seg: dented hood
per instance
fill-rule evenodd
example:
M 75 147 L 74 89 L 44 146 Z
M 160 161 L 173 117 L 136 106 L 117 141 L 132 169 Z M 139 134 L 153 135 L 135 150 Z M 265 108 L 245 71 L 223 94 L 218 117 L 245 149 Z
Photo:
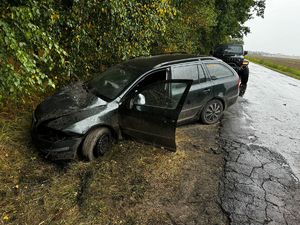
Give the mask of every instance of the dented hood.
M 107 104 L 107 102 L 101 99 L 90 92 L 85 88 L 82 82 L 77 83 L 73 84 L 60 89 L 53 95 L 49 97 L 37 106 L 35 111 L 35 115 L 36 119 L 40 122 L 56 118 L 74 113 L 87 108 L 90 108 Z

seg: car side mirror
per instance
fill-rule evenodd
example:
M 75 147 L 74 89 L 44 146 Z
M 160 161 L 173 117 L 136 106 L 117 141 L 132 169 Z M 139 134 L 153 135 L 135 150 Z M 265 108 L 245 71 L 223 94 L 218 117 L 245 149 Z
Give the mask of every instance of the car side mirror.
M 136 95 L 132 100 L 131 98 L 130 105 L 130 109 L 132 109 L 134 105 L 144 105 L 146 104 L 146 100 L 144 95 L 143 94 L 140 94 Z
M 248 55 L 248 51 L 244 51 L 244 56 Z
M 145 97 L 143 94 L 138 94 L 134 99 L 133 104 L 136 105 L 145 105 L 146 102 Z

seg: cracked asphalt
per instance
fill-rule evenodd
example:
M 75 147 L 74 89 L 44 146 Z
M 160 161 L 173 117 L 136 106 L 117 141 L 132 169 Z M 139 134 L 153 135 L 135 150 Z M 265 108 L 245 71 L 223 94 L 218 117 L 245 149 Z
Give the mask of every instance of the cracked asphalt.
M 300 81 L 283 75 L 255 64 L 250 64 L 251 72 L 247 89 L 245 95 L 232 107 L 224 115 L 220 132 L 221 146 L 225 153 L 224 177 L 220 186 L 220 205 L 228 216 L 231 224 L 256 225 L 269 224 L 300 225 L 300 219 L 300 118 Z

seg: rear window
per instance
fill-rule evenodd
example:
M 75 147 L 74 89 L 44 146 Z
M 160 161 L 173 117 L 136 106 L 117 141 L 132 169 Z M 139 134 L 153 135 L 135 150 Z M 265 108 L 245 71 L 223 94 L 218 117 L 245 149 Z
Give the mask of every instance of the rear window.
M 228 54 L 233 55 L 231 54 L 238 55 L 243 55 L 243 46 L 239 45 L 221 45 L 223 46 L 219 46 L 215 49 L 215 53 L 218 54 Z
M 228 68 L 224 65 L 216 63 L 207 63 L 206 65 L 209 72 L 211 76 L 215 76 L 217 78 L 221 78 L 226 77 L 233 76 L 233 72 Z

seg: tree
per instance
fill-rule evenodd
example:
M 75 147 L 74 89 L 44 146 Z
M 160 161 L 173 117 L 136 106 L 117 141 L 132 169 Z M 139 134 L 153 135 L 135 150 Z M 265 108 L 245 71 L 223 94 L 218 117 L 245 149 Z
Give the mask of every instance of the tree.
M 175 20 L 171 21 L 164 39 L 163 38 L 161 49 L 167 51 L 185 51 L 185 52 L 206 54 L 216 45 L 225 42 L 229 42 L 233 39 L 240 39 L 249 32 L 249 28 L 244 26 L 246 21 L 252 18 L 253 14 L 263 17 L 265 6 L 265 0 L 246 0 L 242 1 L 236 0 L 205 0 L 201 1 L 193 0 L 173 0 L 173 4 L 176 8 L 178 13 Z
M 213 30 L 212 35 L 213 41 L 213 45 L 217 44 L 221 42 L 227 41 L 232 38 L 241 38 L 249 33 L 250 29 L 244 25 L 246 21 L 252 18 L 253 14 L 263 17 L 265 6 L 265 0 L 246 0 L 242 1 L 236 0 L 215 0 L 215 8 L 218 15 L 217 17 L 217 21 L 216 25 Z
M 115 1 L 107 0 L 40 0 L 18 0 L 10 1 L 6 0 L 0 3 L 0 31 L 0 103 L 4 97 L 11 99 L 18 99 L 30 95 L 33 89 L 45 90 L 48 86 L 55 87 L 55 84 L 61 83 L 69 79 L 74 74 L 80 78 L 86 77 L 93 72 L 101 70 L 101 65 L 108 65 L 131 57 L 150 54 L 152 44 L 165 33 L 168 21 L 173 17 L 175 10 L 167 0 L 146 0 L 142 1 L 132 0 L 119 0 Z

